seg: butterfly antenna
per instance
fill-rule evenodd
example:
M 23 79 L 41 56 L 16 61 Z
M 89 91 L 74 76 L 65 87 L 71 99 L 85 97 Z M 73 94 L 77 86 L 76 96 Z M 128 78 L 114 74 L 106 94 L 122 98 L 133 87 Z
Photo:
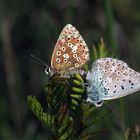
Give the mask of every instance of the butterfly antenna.
M 37 62 L 43 66 L 45 66 L 45 68 L 49 68 L 47 64 L 43 61 L 34 55 L 32 53 L 30 56 L 36 60 Z

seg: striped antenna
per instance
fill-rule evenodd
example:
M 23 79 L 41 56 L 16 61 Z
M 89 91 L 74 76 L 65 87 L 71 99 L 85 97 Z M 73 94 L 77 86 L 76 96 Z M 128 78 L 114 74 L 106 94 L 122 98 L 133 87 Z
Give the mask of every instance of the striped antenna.
M 30 56 L 36 60 L 37 62 L 43 66 L 45 66 L 46 69 L 50 68 L 49 67 L 46 63 L 34 55 L 32 53 Z

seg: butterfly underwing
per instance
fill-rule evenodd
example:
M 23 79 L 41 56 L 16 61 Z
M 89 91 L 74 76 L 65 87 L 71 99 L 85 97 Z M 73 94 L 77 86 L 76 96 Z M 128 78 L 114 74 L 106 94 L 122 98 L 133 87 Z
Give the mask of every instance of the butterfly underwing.
M 140 90 L 140 73 L 135 71 L 129 67 L 126 63 L 120 60 L 111 58 L 102 58 L 97 60 L 93 63 L 93 64 L 92 68 L 90 72 L 88 72 L 87 77 L 86 76 L 88 82 L 87 93 L 87 102 L 93 103 L 96 106 L 101 106 L 104 100 L 110 100 L 120 98 L 124 96 L 128 95 L 137 91 Z
M 51 62 L 50 72 L 53 76 L 54 73 L 58 73 L 64 76 L 66 74 L 70 74 L 68 73 L 73 72 L 78 69 L 81 69 L 82 66 L 88 62 L 89 58 L 89 51 L 87 45 L 80 34 L 79 33 L 76 28 L 71 25 L 72 24 L 67 24 L 63 29 L 57 41 L 52 55 Z M 47 69 L 46 72 L 47 73 L 48 73 Z

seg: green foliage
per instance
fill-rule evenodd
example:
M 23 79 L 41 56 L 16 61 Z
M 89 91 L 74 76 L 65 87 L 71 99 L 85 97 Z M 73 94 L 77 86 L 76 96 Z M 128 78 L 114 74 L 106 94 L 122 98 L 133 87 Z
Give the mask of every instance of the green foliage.
M 82 108 L 80 108 L 82 113 L 82 117 L 80 121 L 81 121 L 83 128 L 81 131 L 80 135 L 79 136 L 80 139 L 88 139 L 94 136 L 102 133 L 102 130 L 98 128 L 98 126 L 109 114 L 111 110 L 109 109 L 103 109 L 103 107 L 101 112 L 100 109 L 95 107 L 96 106 L 91 105 L 87 103 L 82 102 L 80 106 Z M 84 82 L 80 74 L 76 73 L 73 78 L 76 79 L 73 83 L 74 83 L 73 87 L 72 88 L 75 94 L 81 93 L 78 91 L 82 90 L 80 91 L 84 90 L 84 85 L 83 81 Z M 83 96 L 81 96 L 81 100 L 84 101 L 86 98 L 86 94 L 84 91 L 83 93 L 81 92 Z M 90 128 L 93 127 L 94 127 L 91 132 Z M 78 87 L 80 88 L 75 88 Z M 80 84 L 81 82 L 81 86 Z
M 93 48 L 93 52 L 94 60 L 96 60 L 100 58 L 108 57 L 112 57 L 115 56 L 115 52 L 116 54 L 115 50 L 113 50 L 109 49 L 112 51 L 109 51 L 106 47 L 106 45 L 103 39 L 104 38 L 101 38 L 97 48 L 96 47 L 94 44 Z
M 69 78 L 64 78 L 57 74 L 54 75 L 50 78 L 48 83 L 45 88 L 46 101 L 47 103 L 46 112 L 43 112 L 43 109 L 39 101 L 37 101 L 36 97 L 30 96 L 28 96 L 27 100 L 30 107 L 32 111 L 43 124 L 47 126 L 50 130 L 54 139 L 60 140 L 71 139 L 80 139 L 87 140 L 97 135 L 102 133 L 102 131 L 100 127 L 99 129 L 99 125 L 108 115 L 111 109 L 107 109 L 103 108 L 101 110 L 88 103 L 85 102 L 85 101 L 87 97 L 86 90 L 86 72 L 85 70 L 85 74 L 81 75 L 77 72 L 72 76 Z M 108 54 L 107 53 L 103 39 L 102 38 L 99 44 L 99 48 L 98 52 L 94 46 L 94 53 L 95 59 L 99 58 L 100 57 L 104 57 Z
M 43 107 L 42 109 L 41 105 L 39 101 L 38 102 L 35 96 L 28 96 L 27 99 L 27 101 L 32 111 L 40 121 L 44 124 L 48 126 L 52 126 L 50 125 L 54 124 L 54 116 L 50 115 L 51 114 L 45 113 L 43 111 Z

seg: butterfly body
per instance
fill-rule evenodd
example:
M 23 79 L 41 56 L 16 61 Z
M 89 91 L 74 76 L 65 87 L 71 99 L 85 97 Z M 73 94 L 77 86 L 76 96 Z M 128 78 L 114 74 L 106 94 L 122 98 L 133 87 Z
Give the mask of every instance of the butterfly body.
M 97 106 L 101 106 L 104 100 L 108 100 L 115 99 L 128 95 L 139 90 L 140 90 L 140 73 L 137 72 L 132 69 L 124 62 L 120 60 L 111 58 L 100 58 L 102 59 L 98 59 L 93 65 L 91 72 L 88 73 L 87 78 L 89 86 L 88 85 L 87 90 L 88 96 L 87 101 L 96 105 Z

